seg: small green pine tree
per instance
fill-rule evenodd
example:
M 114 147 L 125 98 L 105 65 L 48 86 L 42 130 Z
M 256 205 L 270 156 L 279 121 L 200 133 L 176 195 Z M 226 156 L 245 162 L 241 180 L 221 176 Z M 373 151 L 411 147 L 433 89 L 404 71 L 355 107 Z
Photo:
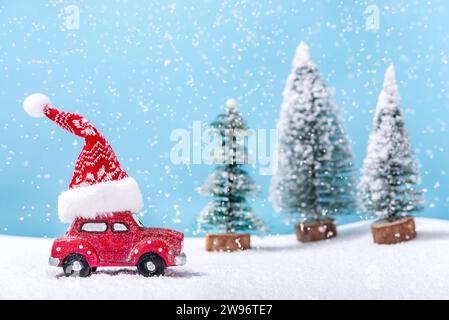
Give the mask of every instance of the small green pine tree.
M 422 192 L 419 188 L 420 179 L 417 166 L 413 159 L 413 151 L 409 141 L 400 106 L 400 97 L 395 78 L 394 68 L 391 64 L 386 73 L 382 91 L 379 97 L 372 130 L 369 141 L 359 186 L 359 196 L 362 210 L 367 214 L 374 214 L 380 218 L 392 221 L 408 215 L 414 212 L 422 210 Z
M 352 213 L 355 209 L 353 169 L 353 160 L 352 151 L 337 108 L 334 103 L 330 93 L 320 76 L 317 68 L 311 59 L 308 47 L 304 42 L 298 46 L 292 66 L 292 71 L 288 79 L 283 95 L 283 102 L 278 126 L 277 167 L 272 177 L 271 190 L 271 197 L 276 211 L 283 211 L 290 214 L 292 220 L 304 219 L 310 221 L 320 221 L 330 219 L 334 216 Z
M 221 164 L 217 166 L 213 172 L 206 180 L 202 186 L 197 189 L 198 193 L 204 196 L 210 196 L 214 198 L 202 211 L 198 219 L 198 226 L 201 231 L 212 231 L 224 233 L 232 233 L 256 231 L 263 231 L 265 227 L 261 220 L 252 213 L 252 209 L 246 199 L 247 195 L 252 195 L 258 192 L 259 188 L 242 166 L 247 162 L 246 151 L 243 139 L 241 139 L 243 131 L 248 129 L 244 120 L 241 115 L 236 109 L 236 104 L 235 100 L 228 100 L 226 112 L 218 115 L 216 119 L 211 123 L 211 127 L 218 133 L 221 139 L 220 160 Z

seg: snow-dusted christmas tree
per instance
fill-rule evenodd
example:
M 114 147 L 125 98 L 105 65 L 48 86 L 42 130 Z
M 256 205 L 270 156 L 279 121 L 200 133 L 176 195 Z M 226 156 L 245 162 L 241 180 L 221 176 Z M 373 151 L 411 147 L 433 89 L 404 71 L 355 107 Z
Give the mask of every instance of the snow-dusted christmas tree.
M 298 47 L 292 65 L 292 71 L 288 79 L 283 95 L 283 101 L 278 127 L 277 167 L 272 178 L 271 189 L 271 198 L 277 211 L 286 211 L 295 219 L 302 218 L 307 221 L 318 221 L 329 220 L 332 216 L 349 213 L 354 208 L 353 187 L 353 160 L 351 148 L 336 106 L 333 101 L 330 93 L 320 76 L 317 68 L 311 59 L 308 46 L 302 42 Z
M 422 192 L 419 187 L 420 179 L 417 166 L 413 159 L 413 152 L 409 140 L 400 106 L 400 96 L 395 78 L 394 65 L 390 65 L 386 72 L 382 91 L 379 96 L 372 129 L 363 166 L 362 175 L 359 185 L 361 206 L 364 212 L 368 214 L 374 214 L 379 218 L 390 222 L 401 218 L 422 209 Z
M 259 191 L 259 188 L 243 167 L 247 161 L 246 150 L 244 143 L 244 131 L 248 129 L 245 121 L 240 113 L 236 110 L 236 101 L 231 99 L 227 101 L 226 111 L 218 116 L 211 124 L 212 129 L 217 133 L 221 139 L 220 157 L 219 161 L 220 163 L 197 191 L 204 196 L 210 196 L 214 198 L 202 211 L 198 219 L 199 230 L 212 231 L 226 234 L 244 232 L 264 230 L 265 226 L 259 218 L 252 213 L 252 209 L 247 200 L 247 196 L 253 195 Z

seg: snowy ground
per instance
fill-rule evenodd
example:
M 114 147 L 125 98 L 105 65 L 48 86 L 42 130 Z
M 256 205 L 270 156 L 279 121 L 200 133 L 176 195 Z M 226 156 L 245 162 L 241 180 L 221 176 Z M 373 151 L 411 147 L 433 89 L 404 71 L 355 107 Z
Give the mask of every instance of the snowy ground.
M 60 269 L 46 266 L 52 240 L 1 236 L 0 241 L 0 298 L 5 299 L 74 299 L 100 298 L 105 299 L 317 299 L 342 299 L 389 298 L 404 299 L 449 298 L 449 221 L 417 218 L 418 238 L 411 242 L 388 246 L 374 245 L 372 241 L 368 221 L 339 227 L 339 237 L 322 243 L 298 244 L 293 236 L 254 238 L 255 250 L 236 253 L 208 253 L 203 250 L 203 239 L 186 238 L 186 251 L 189 263 L 185 266 L 169 269 L 165 278 L 142 278 L 132 269 L 100 270 L 89 278 L 64 278 Z

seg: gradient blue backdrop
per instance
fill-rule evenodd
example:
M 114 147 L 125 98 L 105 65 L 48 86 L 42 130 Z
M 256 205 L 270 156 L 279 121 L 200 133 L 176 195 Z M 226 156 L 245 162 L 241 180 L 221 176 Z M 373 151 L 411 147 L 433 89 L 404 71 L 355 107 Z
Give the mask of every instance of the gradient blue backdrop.
M 82 141 L 62 130 L 46 119 L 32 119 L 24 113 L 21 106 L 24 97 L 33 92 L 43 92 L 50 95 L 55 106 L 85 115 L 108 137 L 123 165 L 140 183 L 145 199 L 144 222 L 149 225 L 159 225 L 181 229 L 191 234 L 195 217 L 207 201 L 196 194 L 193 189 L 203 181 L 212 168 L 206 165 L 173 166 L 168 155 L 173 144 L 168 137 L 175 128 L 190 129 L 195 119 L 207 123 L 217 114 L 227 98 L 236 97 L 252 128 L 274 128 L 282 99 L 281 95 L 295 49 L 301 39 L 309 43 L 313 56 L 328 86 L 335 88 L 335 98 L 343 113 L 347 130 L 353 140 L 357 167 L 361 167 L 372 120 L 372 114 L 381 85 L 384 71 L 390 62 L 395 62 L 407 127 L 420 164 L 426 195 L 426 207 L 421 216 L 449 218 L 448 151 L 449 83 L 449 10 L 447 1 L 317 1 L 313 0 L 277 1 L 124 1 L 49 1 L 1 0 L 0 8 L 0 233 L 40 236 L 58 236 L 67 228 L 58 221 L 56 206 L 58 194 L 67 187 Z M 263 190 L 254 202 L 255 211 L 268 223 L 272 233 L 290 233 L 292 227 L 284 224 L 283 217 L 275 215 L 267 198 L 270 177 L 257 175 L 257 168 L 253 173 Z M 380 11 L 380 29 L 376 32 L 366 32 L 364 10 L 369 5 L 376 5 Z M 80 29 L 66 30 L 64 7 L 75 4 L 80 10 Z M 357 213 L 343 222 L 358 219 Z

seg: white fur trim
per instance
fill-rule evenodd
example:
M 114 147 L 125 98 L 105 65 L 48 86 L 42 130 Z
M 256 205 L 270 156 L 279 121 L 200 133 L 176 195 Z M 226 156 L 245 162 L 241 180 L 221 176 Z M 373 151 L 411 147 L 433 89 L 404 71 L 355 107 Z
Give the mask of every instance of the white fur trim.
M 109 214 L 114 212 L 129 211 L 134 213 L 139 211 L 143 206 L 143 201 L 141 193 L 136 181 L 131 176 L 120 180 L 104 182 L 89 186 L 75 188 L 64 192 L 59 196 L 58 203 L 58 214 L 61 221 L 67 223 L 72 222 L 76 217 L 91 218 L 101 215 Z
M 44 115 L 44 111 L 47 106 L 50 107 L 51 105 L 50 99 L 45 95 L 40 93 L 34 93 L 26 98 L 23 103 L 24 110 L 32 117 L 43 117 Z

